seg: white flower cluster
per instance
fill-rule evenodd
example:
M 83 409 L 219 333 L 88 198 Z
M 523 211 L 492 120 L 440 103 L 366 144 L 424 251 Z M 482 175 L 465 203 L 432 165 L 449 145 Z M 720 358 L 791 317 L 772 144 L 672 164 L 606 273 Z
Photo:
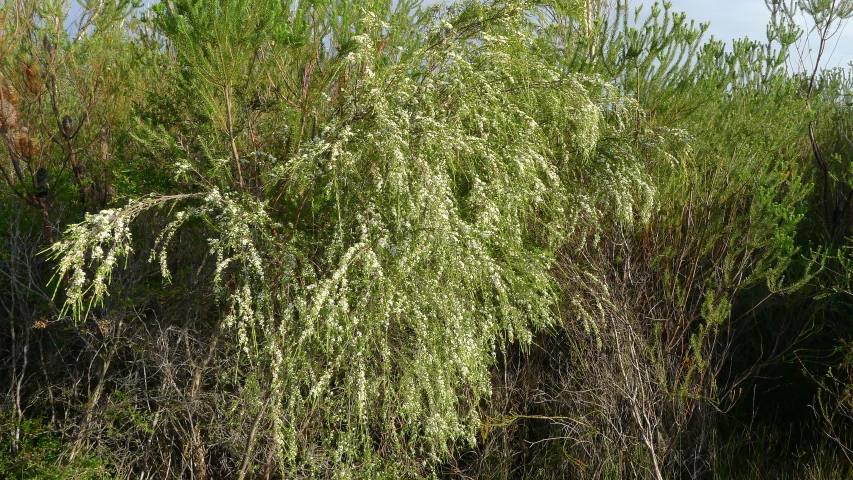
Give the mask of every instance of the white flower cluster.
M 364 31 L 353 38 L 354 49 L 339 65 L 348 80 L 340 101 L 296 148 L 281 159 L 258 151 L 246 156 L 271 185 L 283 185 L 281 194 L 293 201 L 268 203 L 257 196 L 213 188 L 177 210 L 160 233 L 151 256 L 168 282 L 168 249 L 177 232 L 191 218 L 202 218 L 208 230 L 207 244 L 214 261 L 212 287 L 224 307 L 224 325 L 233 335 L 233 343 L 272 379 L 272 422 L 283 461 L 296 461 L 301 426 L 313 421 L 338 427 L 326 448 L 342 459 L 362 458 L 372 428 L 437 457 L 455 439 L 473 440 L 480 421 L 476 406 L 491 390 L 489 372 L 498 348 L 510 342 L 531 343 L 534 332 L 557 321 L 553 251 L 572 239 L 589 234 L 581 220 L 616 212 L 621 222 L 648 217 L 655 196 L 634 155 L 602 149 L 600 139 L 623 128 L 625 113 L 613 89 L 598 79 L 567 74 L 527 52 L 535 42 L 533 33 L 512 24 L 524 21 L 521 6 L 515 14 L 507 10 L 478 40 L 437 42 L 411 54 L 407 63 L 388 66 L 379 46 L 388 23 L 366 16 Z M 119 211 L 105 211 L 72 228 L 53 250 L 60 261 L 59 276 L 72 275 L 67 299 L 78 310 L 90 287 L 93 300 L 103 295 L 116 259 L 131 252 L 128 224 L 140 210 L 169 200 L 153 197 Z M 438 23 L 434 35 L 448 35 L 453 25 Z M 228 168 L 229 160 L 208 159 L 217 168 Z M 591 333 L 602 326 L 590 317 L 586 321 Z M 85 277 L 88 265 L 96 266 L 93 281 Z
M 106 294 L 112 272 L 118 261 L 132 252 L 131 242 L 132 238 L 129 225 L 140 210 L 136 203 L 121 210 L 105 210 L 95 215 L 87 214 L 83 223 L 71 226 L 66 232 L 62 241 L 55 243 L 49 249 L 52 258 L 58 259 L 56 278 L 63 279 L 68 277 L 65 305 L 77 317 L 86 313 L 92 305 L 99 302 Z M 91 272 L 91 279 L 87 279 L 87 272 Z M 57 280 L 57 288 L 62 282 Z M 83 304 L 88 296 L 88 304 Z

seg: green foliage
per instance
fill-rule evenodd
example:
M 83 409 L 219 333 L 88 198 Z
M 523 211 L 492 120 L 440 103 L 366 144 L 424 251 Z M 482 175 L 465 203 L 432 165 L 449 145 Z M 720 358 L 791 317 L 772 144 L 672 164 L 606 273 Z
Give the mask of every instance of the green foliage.
M 719 455 L 743 438 L 757 446 L 764 437 L 740 433 L 724 415 L 749 403 L 741 392 L 769 366 L 787 365 L 795 348 L 812 348 L 829 361 L 804 367 L 818 385 L 822 427 L 844 454 L 849 432 L 849 329 L 840 327 L 814 341 L 818 324 L 836 327 L 850 303 L 851 168 L 850 79 L 842 70 L 791 75 L 789 52 L 814 31 L 824 38 L 851 12 L 847 1 L 772 2 L 767 41 L 735 40 L 729 49 L 666 2 L 645 9 L 608 1 L 466 1 L 427 8 L 413 1 L 172 0 L 142 12 L 134 2 L 88 2 L 75 33 L 64 30 L 63 2 L 21 2 L 1 7 L 0 128 L 9 155 L 0 158 L 5 186 L 0 201 L 31 206 L 20 223 L 44 226 L 37 240 L 9 227 L 0 266 L 15 288 L 0 289 L 0 304 L 12 318 L 2 336 L 11 423 L 39 433 L 33 418 L 51 410 L 54 433 L 24 435 L 1 465 L 38 478 L 65 473 L 130 476 L 402 478 L 449 473 L 485 477 L 547 476 L 571 463 L 577 475 L 665 478 L 747 467 L 719 463 Z M 791 21 L 800 8 L 817 28 L 803 32 Z M 18 261 L 41 249 L 45 265 Z M 83 453 L 109 458 L 110 471 Z
M 13 453 L 5 447 L 0 454 L 0 469 L 7 478 L 21 479 L 56 480 L 72 478 L 82 480 L 112 479 L 112 472 L 104 463 L 96 459 L 82 456 L 70 462 L 63 461 L 64 448 L 61 436 L 51 429 L 45 419 L 26 419 L 18 424 L 11 422 L 9 416 L 4 414 L 0 420 L 5 425 L 13 425 L 14 434 L 19 435 L 20 439 L 16 443 L 17 451 Z

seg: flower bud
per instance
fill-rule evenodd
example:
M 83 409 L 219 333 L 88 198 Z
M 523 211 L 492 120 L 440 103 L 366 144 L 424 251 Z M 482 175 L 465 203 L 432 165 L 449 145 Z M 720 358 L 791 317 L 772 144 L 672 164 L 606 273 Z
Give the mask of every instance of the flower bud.
M 18 100 L 17 92 L 11 87 L 0 81 L 0 100 L 5 101 L 13 105 L 13 106 L 17 104 Z
M 37 96 L 41 94 L 43 90 L 43 86 L 40 69 L 35 64 L 28 62 L 24 62 L 22 68 L 27 88 L 30 92 Z
M 19 132 L 16 139 L 18 150 L 22 157 L 28 160 L 31 160 L 38 150 L 39 145 L 37 140 L 31 137 L 26 127 L 22 127 Z
M 65 115 L 62 119 L 61 132 L 64 138 L 71 139 L 73 135 L 73 120 L 70 115 Z
M 49 177 L 48 172 L 46 168 L 42 166 L 37 171 L 35 175 L 36 185 L 36 190 L 37 196 L 42 198 L 46 197 L 49 193 L 48 181 Z
M 13 104 L 3 99 L 0 102 L 0 133 L 4 133 L 9 130 L 15 128 L 17 124 L 17 113 Z

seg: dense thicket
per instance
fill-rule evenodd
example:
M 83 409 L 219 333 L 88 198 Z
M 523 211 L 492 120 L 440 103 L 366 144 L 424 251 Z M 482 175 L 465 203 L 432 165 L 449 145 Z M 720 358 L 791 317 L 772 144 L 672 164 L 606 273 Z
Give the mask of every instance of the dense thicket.
M 853 182 L 849 71 L 821 69 L 827 45 L 853 11 L 850 0 L 771 2 L 767 42 L 735 40 L 730 49 L 665 4 L 645 9 L 609 1 L 468 1 L 428 8 L 414 1 L 168 0 L 147 11 L 129 0 L 87 3 L 74 24 L 63 1 L 14 0 L 0 6 L 0 175 L 0 270 L 2 471 L 16 478 L 411 478 L 435 476 L 489 478 L 847 477 L 853 463 L 853 330 L 850 325 Z M 802 54 L 808 37 L 818 49 L 812 58 Z M 803 13 L 810 23 L 804 32 L 794 22 Z

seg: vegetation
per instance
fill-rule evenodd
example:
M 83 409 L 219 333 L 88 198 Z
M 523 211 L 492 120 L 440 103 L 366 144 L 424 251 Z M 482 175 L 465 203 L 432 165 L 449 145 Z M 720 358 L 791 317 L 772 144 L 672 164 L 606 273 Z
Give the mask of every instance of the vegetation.
M 13 478 L 698 478 L 849 478 L 853 473 L 853 186 L 853 78 L 848 70 L 822 68 L 827 46 L 853 12 L 853 0 L 770 1 L 767 41 L 735 40 L 729 48 L 665 2 L 648 8 L 605 0 L 466 0 L 442 6 L 403 1 L 168 0 L 148 10 L 130 0 L 83 2 L 83 14 L 71 19 L 65 0 L 10 0 L 0 5 L 0 236 L 0 387 L 0 470 Z M 808 39 L 816 46 L 815 56 L 804 55 Z

